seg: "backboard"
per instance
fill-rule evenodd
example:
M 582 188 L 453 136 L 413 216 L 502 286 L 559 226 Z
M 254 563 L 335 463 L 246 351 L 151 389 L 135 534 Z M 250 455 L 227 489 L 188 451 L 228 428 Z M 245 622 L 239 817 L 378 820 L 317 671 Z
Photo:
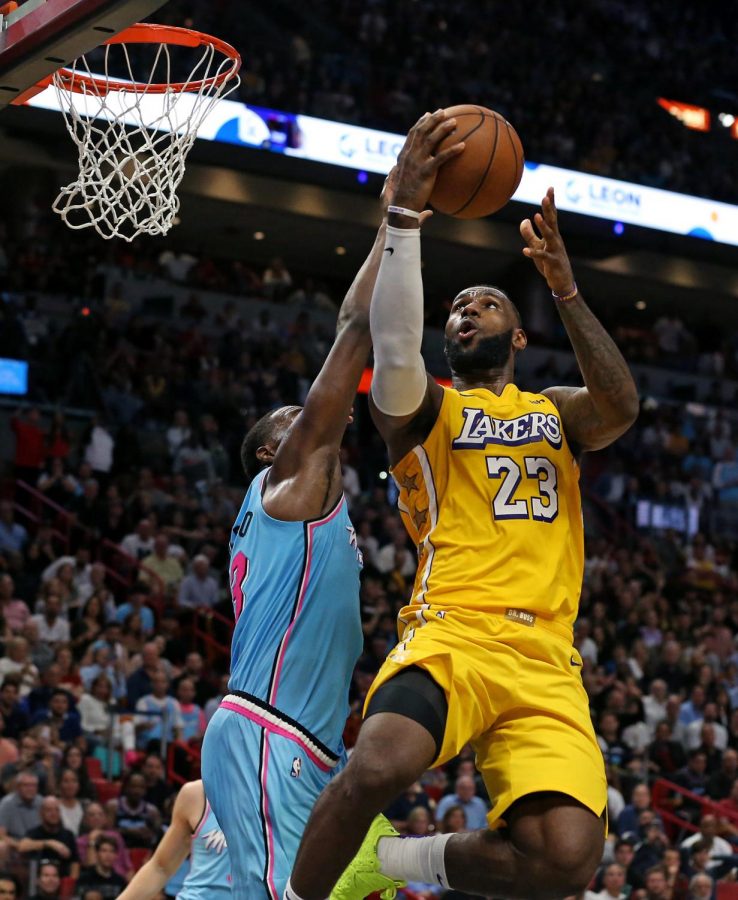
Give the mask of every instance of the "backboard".
M 165 4 L 166 0 L 26 0 L 13 9 L 15 3 L 4 4 L 0 1 L 0 109 L 11 103 L 21 103 L 36 92 L 33 87 L 40 81 L 81 55 L 95 48 L 108 38 L 146 17 Z

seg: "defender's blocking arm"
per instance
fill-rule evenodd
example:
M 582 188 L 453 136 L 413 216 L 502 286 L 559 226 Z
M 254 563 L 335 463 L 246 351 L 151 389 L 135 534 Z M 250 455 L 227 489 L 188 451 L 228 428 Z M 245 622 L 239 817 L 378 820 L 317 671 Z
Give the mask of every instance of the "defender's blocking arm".
M 522 252 L 533 260 L 556 297 L 558 310 L 570 338 L 586 387 L 552 387 L 542 391 L 559 407 L 567 439 L 579 450 L 596 450 L 607 446 L 628 430 L 637 417 L 639 408 L 638 392 L 627 364 L 614 342 L 584 301 L 575 284 L 570 262 L 559 231 L 553 188 L 549 189 L 542 202 L 542 212 L 533 217 L 540 234 L 540 238 L 528 218 L 521 223 L 520 230 L 527 245 Z

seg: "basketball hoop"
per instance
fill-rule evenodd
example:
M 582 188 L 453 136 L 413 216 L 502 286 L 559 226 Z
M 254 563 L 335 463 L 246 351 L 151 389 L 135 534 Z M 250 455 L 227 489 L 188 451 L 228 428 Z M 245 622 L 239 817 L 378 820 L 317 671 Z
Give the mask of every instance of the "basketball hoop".
M 180 206 L 176 192 L 184 174 L 186 157 L 195 141 L 199 127 L 217 103 L 238 86 L 241 60 L 237 51 L 224 41 L 184 28 L 136 23 L 103 44 L 102 74 L 94 74 L 85 55 L 52 75 L 44 82 L 55 87 L 69 132 L 78 150 L 79 176 L 61 190 L 52 207 L 73 230 L 92 227 L 105 238 L 120 237 L 131 242 L 138 234 L 163 235 L 169 231 Z M 132 45 L 150 45 L 146 52 L 152 59 L 147 80 L 134 77 L 137 53 L 128 49 Z M 172 47 L 189 48 L 197 53 L 186 65 L 187 77 L 177 76 L 180 60 L 172 58 Z

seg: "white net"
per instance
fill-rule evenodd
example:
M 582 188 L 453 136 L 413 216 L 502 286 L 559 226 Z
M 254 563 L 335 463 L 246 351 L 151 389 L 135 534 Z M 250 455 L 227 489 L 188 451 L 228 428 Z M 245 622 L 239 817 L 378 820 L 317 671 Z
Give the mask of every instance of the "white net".
M 195 141 L 198 129 L 215 105 L 238 86 L 237 62 L 206 42 L 197 49 L 199 58 L 187 76 L 173 86 L 172 47 L 163 42 L 154 46 L 120 43 L 103 47 L 103 75 L 93 75 L 85 56 L 75 60 L 70 67 L 55 74 L 53 82 L 65 116 L 67 128 L 78 149 L 79 176 L 61 190 L 52 207 L 72 229 L 93 228 L 104 238 L 119 237 L 129 241 L 141 234 L 166 235 L 179 209 L 177 189 L 184 175 L 186 157 Z M 144 55 L 153 54 L 148 82 L 135 79 L 131 57 Z M 168 87 L 162 92 L 154 78 Z

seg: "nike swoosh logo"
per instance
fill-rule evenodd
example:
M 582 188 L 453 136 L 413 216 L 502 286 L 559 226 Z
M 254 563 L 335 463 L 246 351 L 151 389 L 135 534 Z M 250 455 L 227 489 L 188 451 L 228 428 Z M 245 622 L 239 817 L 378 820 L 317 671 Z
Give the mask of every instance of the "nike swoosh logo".
M 392 256 L 394 252 L 394 248 L 392 247 L 386 247 L 385 249 L 384 247 L 384 252 L 388 252 Z
M 571 666 L 580 667 L 582 666 L 582 663 L 577 662 L 572 655 L 570 659 L 570 664 Z
M 440 886 L 445 888 L 445 885 L 441 875 L 439 873 L 435 873 Z

